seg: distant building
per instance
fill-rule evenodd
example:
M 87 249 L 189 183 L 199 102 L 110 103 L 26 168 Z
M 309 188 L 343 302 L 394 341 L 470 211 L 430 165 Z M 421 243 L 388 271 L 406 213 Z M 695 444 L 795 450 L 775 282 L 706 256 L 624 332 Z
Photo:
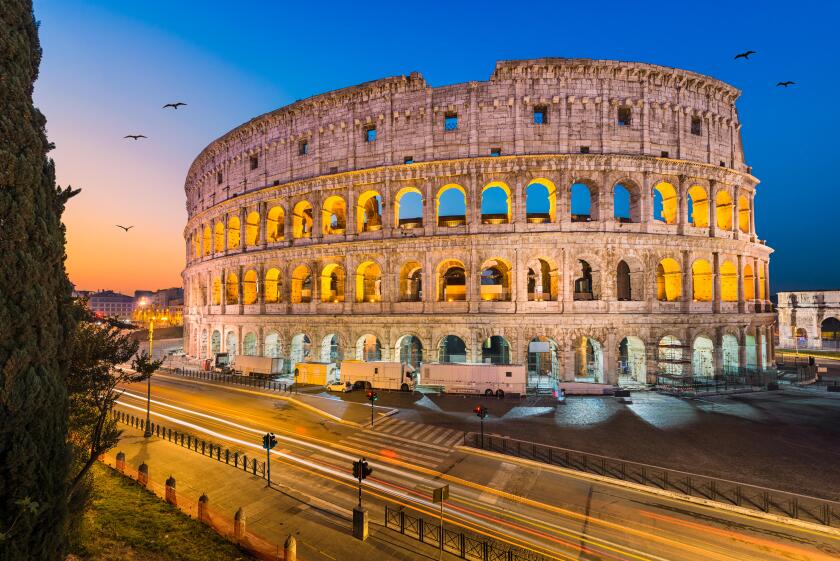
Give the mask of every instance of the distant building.
M 826 291 L 778 292 L 779 347 L 787 348 L 840 349 L 840 290 L 830 290 Z
M 127 320 L 131 318 L 135 307 L 135 299 L 131 296 L 107 290 L 97 292 L 87 293 L 89 309 L 96 315 L 111 317 Z M 80 296 L 87 291 L 79 291 Z
M 184 297 L 182 287 L 172 287 L 155 291 L 137 290 L 134 297 L 135 307 L 133 318 L 136 324 L 146 325 L 151 317 L 168 318 L 155 325 L 182 325 L 182 318 Z

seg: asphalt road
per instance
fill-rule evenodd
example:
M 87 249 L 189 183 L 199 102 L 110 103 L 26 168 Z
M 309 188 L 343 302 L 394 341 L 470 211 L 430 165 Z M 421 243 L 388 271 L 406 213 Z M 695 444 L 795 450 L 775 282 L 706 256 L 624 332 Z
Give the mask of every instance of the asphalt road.
M 278 435 L 279 444 L 272 457 L 272 479 L 345 508 L 353 508 L 358 493 L 350 472 L 352 460 L 365 455 L 376 471 L 364 486 L 372 516 L 381 516 L 385 503 L 408 506 L 433 518 L 439 515 L 438 507 L 430 501 L 431 489 L 448 482 L 451 492 L 445 513 L 446 525 L 456 525 L 561 560 L 623 560 L 824 560 L 840 558 L 840 537 L 641 492 L 546 468 L 537 468 L 457 450 L 439 439 L 400 436 L 386 420 L 378 419 L 383 429 L 363 430 L 328 421 L 289 403 L 242 388 L 229 388 L 163 375 L 153 379 L 153 421 L 258 453 L 262 434 L 270 430 Z M 144 410 L 145 384 L 127 388 L 119 406 L 136 415 Z

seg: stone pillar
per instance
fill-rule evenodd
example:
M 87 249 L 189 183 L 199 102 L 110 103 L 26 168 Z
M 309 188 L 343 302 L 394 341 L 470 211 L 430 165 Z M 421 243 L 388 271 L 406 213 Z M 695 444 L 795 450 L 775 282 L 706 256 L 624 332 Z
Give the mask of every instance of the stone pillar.
M 229 217 L 227 213 L 223 217 L 223 243 L 222 254 L 226 254 L 228 251 L 228 242 L 229 244 L 228 235 L 228 221 Z
M 293 206 L 286 206 L 284 210 L 283 219 L 284 224 L 283 231 L 283 240 L 289 240 L 293 238 Z
M 758 371 L 763 370 L 766 366 L 762 360 L 761 345 L 762 326 L 755 326 L 754 331 L 754 339 L 756 362 L 756 367 Z
M 223 267 L 220 272 L 220 309 L 220 313 L 223 314 L 226 312 L 227 300 L 226 271 Z
M 247 218 L 247 207 L 240 207 L 240 232 L 239 247 L 241 251 L 244 251 L 247 245 L 247 226 L 246 222 Z
M 395 223 L 393 199 L 392 186 L 389 175 L 386 174 L 382 196 L 382 219 L 383 223 L 382 228 L 384 237 L 389 238 L 393 236 Z
M 716 205 L 717 185 L 714 180 L 709 180 L 709 189 L 708 193 L 709 205 L 709 233 L 710 237 L 715 237 L 717 234 L 717 212 Z
M 357 227 L 357 220 L 356 216 L 359 211 L 357 208 L 357 196 L 355 189 L 351 188 L 346 197 L 346 220 L 347 222 L 345 230 L 347 239 L 352 239 L 360 233 Z
M 323 200 L 319 193 L 312 202 L 312 230 L 310 234 L 310 239 L 319 239 L 323 237 L 323 229 L 322 225 L 323 219 Z
M 750 311 L 760 313 L 763 309 L 763 301 L 760 297 L 760 281 L 759 268 L 760 264 L 757 258 L 753 258 L 753 281 L 754 285 L 753 290 L 754 300 L 751 304 L 752 310 Z
M 743 256 L 739 254 L 737 257 L 737 264 L 738 278 L 737 282 L 738 290 L 738 313 L 745 313 L 744 284 L 744 269 Z
M 267 229 L 267 204 L 265 201 L 261 201 L 258 206 L 259 217 L 258 228 L 257 243 L 260 248 L 265 248 L 267 241 L 267 237 L 266 233 Z
M 616 334 L 611 332 L 607 334 L 604 344 L 603 355 L 604 382 L 608 384 L 617 385 L 618 383 L 617 360 L 617 347 Z
M 557 220 L 561 225 L 561 230 L 566 230 L 570 227 L 571 221 L 571 177 L 567 174 L 563 174 L 559 179 L 557 186 L 556 198 L 557 204 L 556 208 L 557 216 Z
M 137 476 L 137 480 L 138 484 L 145 488 L 148 486 L 149 480 L 149 467 L 145 462 L 140 464 L 138 468 Z
M 241 506 L 236 512 L 234 516 L 234 537 L 237 543 L 242 541 L 245 537 L 246 531 L 246 516 L 243 508 Z
M 712 300 L 713 304 L 712 308 L 714 313 L 720 313 L 721 307 L 721 288 L 720 265 L 720 256 L 718 252 L 713 252 L 713 289 Z
M 265 314 L 265 276 L 266 272 L 265 267 L 265 263 L 261 262 L 258 268 L 257 272 L 258 276 L 257 283 L 257 300 L 259 307 L 259 314 Z
M 175 478 L 170 475 L 167 479 L 165 483 L 165 498 L 166 502 L 174 506 L 177 506 L 176 482 Z
M 750 210 L 750 224 L 749 231 L 752 236 L 756 236 L 755 221 L 755 196 L 754 191 L 749 198 Z
M 243 283 L 244 269 L 242 265 L 238 266 L 237 289 L 237 300 L 238 304 L 237 311 L 239 315 L 243 315 L 244 311 Z
M 746 338 L 747 334 L 746 331 L 747 327 L 738 327 L 739 335 L 738 358 L 739 367 L 745 369 L 747 365 L 746 342 Z
M 296 552 L 296 542 L 295 538 L 290 534 L 284 542 L 284 561 L 297 561 Z
M 121 473 L 125 473 L 125 453 L 121 451 L 116 454 L 116 464 L 115 466 L 117 471 Z
M 679 234 L 683 235 L 689 227 L 688 206 L 688 198 L 687 194 L 688 184 L 688 178 L 682 174 L 679 178 L 678 193 L 677 192 L 678 200 L 677 225 Z
M 526 197 L 520 176 L 516 176 L 512 182 L 512 185 L 509 185 L 511 192 L 510 202 L 511 210 L 511 222 L 514 224 L 520 224 L 526 222 L 525 215 Z
M 693 300 L 693 281 L 691 257 L 690 253 L 687 249 L 682 252 L 682 293 L 683 310 L 686 312 L 690 312 L 690 306 Z
M 197 516 L 198 520 L 203 523 L 208 524 L 211 522 L 209 514 L 209 499 L 206 494 L 202 494 L 198 499 Z
M 732 232 L 736 234 L 740 232 L 739 223 L 738 207 L 738 203 L 739 197 L 737 188 L 731 188 L 732 198 L 732 213 L 733 217 L 732 222 Z

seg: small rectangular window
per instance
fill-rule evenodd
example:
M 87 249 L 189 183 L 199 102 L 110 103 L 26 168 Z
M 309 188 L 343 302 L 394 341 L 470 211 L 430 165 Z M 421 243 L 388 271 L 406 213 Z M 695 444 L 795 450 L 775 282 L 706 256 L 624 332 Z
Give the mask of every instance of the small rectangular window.
M 452 131 L 457 130 L 458 126 L 458 117 L 457 113 L 449 112 L 445 114 L 444 121 L 444 131 Z
M 250 156 L 250 168 L 251 170 L 255 170 L 258 168 L 259 164 L 259 156 Z
M 726 165 L 725 161 L 720 161 L 720 167 L 726 167 Z
M 691 134 L 699 136 L 702 134 L 702 122 L 700 117 L 692 117 L 691 122 Z
M 299 143 L 299 148 L 298 152 L 300 156 L 307 155 L 308 153 L 308 141 L 306 140 L 301 140 Z
M 336 166 L 332 166 L 331 168 L 330 166 L 329 173 L 332 174 L 336 174 L 338 171 L 338 167 Z
M 412 164 L 414 163 L 414 159 L 413 156 L 406 156 L 404 159 L 404 164 Z
M 661 151 L 661 157 L 664 158 L 669 158 L 669 152 L 667 151 Z
M 279 180 L 274 180 L 272 184 L 274 186 L 279 186 L 280 182 Z
M 505 377 L 512 377 L 512 372 L 506 371 L 505 375 L 507 376 Z
M 374 370 L 374 374 L 378 374 L 378 367 L 375 367 Z
M 583 154 L 589 154 L 590 150 L 589 151 L 589 146 L 581 146 L 580 149 L 580 153 Z
M 548 112 L 546 106 L 535 106 L 533 113 L 533 123 L 537 125 L 542 125 L 548 123 Z
M 618 107 L 618 111 L 617 120 L 619 126 L 631 126 L 631 108 L 626 106 Z
M 376 140 L 377 131 L 375 125 L 369 125 L 364 128 L 364 138 L 365 142 L 370 143 Z
M 221 172 L 217 172 L 217 184 L 222 184 L 223 182 L 223 173 Z
M 503 150 L 499 147 L 494 147 L 496 148 L 491 148 L 490 152 L 490 156 L 501 156 Z

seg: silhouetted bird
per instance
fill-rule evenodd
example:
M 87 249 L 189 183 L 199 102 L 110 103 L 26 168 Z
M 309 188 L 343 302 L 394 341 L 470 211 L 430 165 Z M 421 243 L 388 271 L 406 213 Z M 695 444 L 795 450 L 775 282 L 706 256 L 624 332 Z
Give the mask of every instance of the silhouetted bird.
M 757 54 L 756 51 L 748 50 L 748 51 L 741 53 L 738 54 L 733 58 L 737 60 L 737 59 L 742 58 L 746 60 L 749 60 L 749 56 L 753 54 Z
M 136 134 L 138 135 L 127 135 L 123 138 L 130 138 L 136 141 L 137 140 L 141 138 L 147 138 L 146 136 L 141 134 Z
M 132 228 L 135 226 L 128 226 L 128 227 L 120 225 L 115 225 L 118 227 L 124 230 L 127 232 Z
M 170 107 L 176 110 L 177 110 L 179 106 L 183 106 L 187 105 L 186 103 L 182 102 L 177 102 L 175 103 L 169 103 L 165 104 L 162 108 L 165 108 Z
M 775 85 L 778 86 L 782 86 L 786 88 L 791 85 L 795 85 L 795 82 L 791 81 L 787 81 L 783 82 L 779 82 Z

